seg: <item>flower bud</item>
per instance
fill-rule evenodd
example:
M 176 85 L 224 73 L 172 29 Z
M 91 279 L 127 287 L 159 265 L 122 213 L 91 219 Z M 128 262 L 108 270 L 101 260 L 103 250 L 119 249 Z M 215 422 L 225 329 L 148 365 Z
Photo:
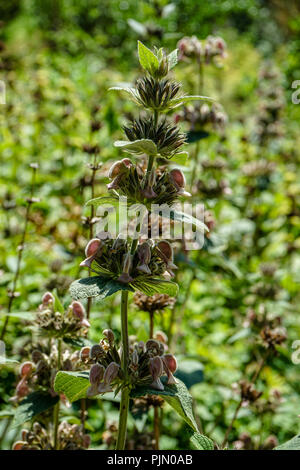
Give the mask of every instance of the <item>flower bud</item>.
M 146 274 L 151 274 L 151 271 L 148 265 L 151 259 L 151 251 L 148 243 L 146 242 L 145 242 L 138 246 L 137 251 L 137 252 L 140 262 L 137 268 L 140 271 Z
M 92 262 L 100 251 L 101 246 L 103 245 L 102 241 L 97 238 L 93 238 L 95 239 L 90 240 L 87 245 L 85 249 L 85 254 L 87 258 L 79 264 L 81 265 L 79 266 L 87 267 L 91 267 Z
M 152 357 L 159 355 L 162 355 L 164 352 L 164 348 L 163 344 L 158 341 L 154 339 L 149 339 L 146 343 L 146 345 L 145 345 L 147 353 L 152 355 Z
M 23 377 L 18 383 L 16 387 L 16 393 L 18 398 L 22 398 L 26 396 L 29 392 L 29 388 L 27 382 L 26 377 Z
M 105 369 L 102 365 L 98 364 L 93 364 L 90 370 L 89 376 L 89 380 L 92 385 L 99 385 L 99 384 L 103 378 Z
M 43 353 L 40 351 L 36 349 L 35 351 L 34 349 L 31 355 L 33 362 L 37 364 L 38 362 L 44 358 Z
M 28 361 L 29 362 L 24 362 L 20 367 L 20 373 L 21 377 L 26 377 L 30 375 L 33 369 L 33 365 L 32 363 Z
M 167 335 L 164 332 L 160 331 L 156 331 L 154 335 L 154 339 L 155 339 L 160 342 L 164 344 L 167 344 L 168 343 L 168 339 Z
M 162 356 L 162 360 L 165 373 L 166 373 L 168 378 L 167 383 L 168 385 L 172 385 L 176 384 L 176 381 L 174 377 L 172 372 L 175 372 L 177 368 L 177 362 L 175 357 L 169 354 Z
M 42 302 L 43 306 L 47 306 L 53 304 L 55 300 L 53 294 L 49 292 L 47 292 L 43 295 L 42 300 Z
M 118 376 L 120 366 L 116 363 L 115 362 L 111 362 L 106 369 L 104 375 L 103 380 L 105 385 L 110 385 L 113 380 Z
M 118 281 L 125 284 L 132 282 L 133 280 L 129 273 L 132 267 L 132 261 L 133 257 L 130 253 L 126 253 L 123 264 L 123 273 L 119 276 Z
M 163 369 L 163 364 L 162 360 L 160 356 L 156 356 L 152 358 L 150 358 L 150 362 L 149 369 L 150 367 L 150 372 L 154 381 L 158 379 L 163 373 L 164 367 Z
M 82 348 L 80 352 L 80 360 L 83 361 L 87 360 L 90 356 L 90 350 L 91 348 L 87 346 L 86 346 Z
M 97 344 L 94 344 L 90 349 L 89 353 L 90 359 L 97 361 L 98 360 L 104 356 L 105 354 L 104 350 L 101 345 Z
M 103 334 L 107 339 L 109 343 L 110 346 L 113 346 L 115 337 L 114 338 L 114 334 L 112 330 L 110 329 L 105 329 L 103 332 Z
M 75 301 L 73 301 L 70 306 L 75 317 L 77 318 L 81 321 L 81 325 L 83 326 L 90 327 L 90 323 L 88 321 L 85 317 L 85 309 L 81 302 Z
M 22 429 L 21 432 L 21 437 L 22 441 L 26 441 L 29 433 L 30 432 L 26 429 Z
M 115 162 L 111 167 L 109 171 L 108 176 L 110 179 L 114 179 L 115 178 L 119 175 L 122 174 L 128 170 L 132 165 L 131 159 L 125 158 L 120 161 Z
M 21 441 L 16 441 L 13 445 L 12 450 L 22 450 L 24 445 L 27 445 L 27 442 Z

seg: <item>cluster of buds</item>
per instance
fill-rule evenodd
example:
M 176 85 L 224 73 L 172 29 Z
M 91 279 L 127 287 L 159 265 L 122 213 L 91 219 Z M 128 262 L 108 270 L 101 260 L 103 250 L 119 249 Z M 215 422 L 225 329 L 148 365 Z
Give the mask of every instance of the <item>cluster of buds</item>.
M 108 189 L 117 191 L 118 195 L 127 197 L 129 203 L 139 203 L 147 205 L 147 199 L 152 204 L 166 204 L 171 205 L 177 200 L 179 196 L 191 196 L 185 190 L 186 180 L 181 170 L 175 168 L 170 171 L 164 171 L 152 169 L 147 177 L 142 168 L 138 166 L 134 166 L 130 159 L 126 158 L 114 163 L 109 171 L 108 176 L 111 181 L 108 185 Z
M 57 371 L 58 353 L 57 347 L 55 344 L 51 344 L 51 351 L 49 354 L 43 351 L 43 348 L 37 349 L 33 349 L 31 356 L 31 360 L 21 364 L 19 372 L 20 378 L 19 382 L 17 383 L 15 396 L 10 401 L 18 401 L 28 395 L 33 390 L 41 390 L 46 391 L 53 396 L 56 395 L 53 387 L 55 375 Z M 61 370 L 72 371 L 82 369 L 79 350 L 72 353 L 67 349 L 62 353 Z
M 204 40 L 199 40 L 196 36 L 186 37 L 182 38 L 178 43 L 177 46 L 179 50 L 179 60 L 195 59 L 199 62 L 207 64 L 217 64 L 216 59 L 221 58 L 221 59 L 226 58 L 226 44 L 224 40 L 220 37 L 210 35 Z
M 73 301 L 69 306 L 66 312 L 62 313 L 56 309 L 55 297 L 50 292 L 46 292 L 42 298 L 42 302 L 39 307 L 35 321 L 38 326 L 51 337 L 74 337 L 74 335 L 81 336 L 85 336 L 90 325 L 86 317 L 85 309 L 81 303 L 77 301 Z
M 82 361 L 86 364 L 92 364 L 90 371 L 89 378 L 91 385 L 87 392 L 88 397 L 114 391 L 117 393 L 125 386 L 132 388 L 139 386 L 146 385 L 158 390 L 164 390 L 164 386 L 161 380 L 162 375 L 167 375 L 166 385 L 171 385 L 176 384 L 173 374 L 177 369 L 177 362 L 175 357 L 170 354 L 165 354 L 165 345 L 161 342 L 155 339 L 150 339 L 145 343 L 141 341 L 130 345 L 127 383 L 125 383 L 124 376 L 124 372 L 121 367 L 121 359 L 122 351 L 117 349 L 113 332 L 110 330 L 104 330 L 103 333 L 104 338 L 99 343 L 91 347 L 84 347 L 81 351 L 81 355 Z
M 198 131 L 204 129 L 208 129 L 211 127 L 216 130 L 220 131 L 224 129 L 228 121 L 228 117 L 223 108 L 220 104 L 216 103 L 210 104 L 205 103 L 201 104 L 189 105 L 184 107 L 182 111 L 178 112 L 175 117 L 175 123 L 182 121 L 188 123 L 191 131 Z
M 90 436 L 84 433 L 81 426 L 64 421 L 60 423 L 58 430 L 58 443 L 57 448 L 60 450 L 84 450 L 89 448 L 90 442 Z M 53 443 L 49 434 L 46 429 L 37 422 L 33 424 L 32 430 L 27 430 L 25 429 L 21 431 L 21 440 L 14 443 L 12 449 L 13 450 L 53 450 L 54 448 Z
M 241 433 L 237 441 L 234 442 L 234 448 L 237 450 L 253 450 L 257 449 L 257 446 L 255 442 L 252 438 L 250 434 L 246 432 L 242 432 L 244 433 Z M 266 438 L 264 442 L 260 445 L 258 450 L 271 450 L 275 448 L 278 444 L 278 440 L 275 435 L 271 435 Z
M 249 382 L 246 380 L 241 380 L 238 385 L 239 385 L 241 400 L 242 398 L 242 405 L 247 407 L 249 403 L 253 403 L 261 397 L 262 393 L 256 389 L 253 383 Z
M 287 337 L 287 333 L 284 327 L 278 327 L 272 328 L 271 326 L 267 325 L 261 330 L 260 335 L 260 337 L 263 343 L 263 346 L 267 349 L 269 349 L 275 352 L 276 352 L 276 346 L 280 346 L 281 345 L 286 341 Z
M 98 238 L 93 238 L 87 245 L 85 252 L 87 258 L 81 263 L 81 266 L 87 267 L 97 274 L 109 277 L 125 284 L 134 283 L 154 275 L 158 276 L 173 277 L 174 275 L 173 270 L 177 268 L 173 261 L 173 249 L 169 242 L 165 241 L 160 241 L 156 244 L 151 240 L 138 244 L 137 249 L 134 255 L 130 255 L 128 241 L 125 239 L 118 238 L 115 240 L 110 239 L 102 240 Z
M 148 296 L 140 292 L 136 292 L 133 299 L 136 306 L 142 311 L 151 313 L 156 312 L 160 312 L 167 308 L 172 308 L 176 301 L 176 299 L 166 294 L 155 294 L 151 296 Z
M 259 87 L 258 92 L 260 100 L 260 105 L 257 120 L 257 128 L 256 130 L 260 143 L 265 143 L 268 139 L 281 137 L 283 133 L 281 118 L 282 111 L 285 106 L 285 102 L 283 88 L 280 82 L 281 80 L 280 75 L 276 69 L 271 64 L 266 64 L 259 73 Z

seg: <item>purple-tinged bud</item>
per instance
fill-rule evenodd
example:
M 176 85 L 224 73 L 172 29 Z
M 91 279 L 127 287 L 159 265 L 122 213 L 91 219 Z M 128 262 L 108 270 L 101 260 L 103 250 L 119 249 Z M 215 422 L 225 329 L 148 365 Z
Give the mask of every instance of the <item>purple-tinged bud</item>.
M 174 269 L 178 269 L 176 265 L 173 262 L 173 249 L 170 243 L 166 241 L 163 240 L 158 243 L 157 246 L 158 249 L 161 257 L 167 264 L 167 270 L 170 274 L 173 278 L 175 274 L 171 271 Z
M 115 362 L 111 362 L 106 369 L 104 375 L 103 380 L 105 385 L 110 385 L 113 380 L 118 376 L 120 366 L 116 363 Z
M 149 244 L 145 242 L 138 246 L 137 251 L 137 252 L 140 262 L 137 268 L 140 271 L 146 274 L 151 274 L 151 271 L 148 265 L 151 259 L 151 252 Z
M 17 441 L 13 444 L 12 449 L 13 450 L 23 450 L 23 446 L 28 444 L 26 443 L 28 442 L 21 441 Z
M 146 347 L 144 342 L 143 341 L 139 341 L 138 345 L 137 346 L 140 351 L 144 353 L 146 351 Z
M 87 346 L 86 346 L 82 348 L 80 352 L 80 360 L 84 361 L 88 359 L 89 359 L 90 355 L 90 350 L 91 348 Z
M 162 376 L 164 369 L 162 360 L 160 356 L 156 356 L 152 358 L 150 358 L 150 362 L 149 369 L 150 367 L 150 372 L 154 381 L 158 379 L 158 378 Z
M 97 238 L 94 238 L 89 241 L 85 249 L 85 254 L 87 258 L 79 264 L 81 265 L 79 266 L 86 267 L 91 267 L 92 262 L 100 251 L 101 246 L 102 248 L 103 242 Z
M 167 355 L 162 356 L 162 360 L 165 373 L 166 372 L 168 379 L 166 384 L 171 385 L 176 384 L 176 381 L 173 375 L 173 374 L 177 369 L 177 363 L 176 359 L 173 355 L 169 354 L 165 354 Z
M 53 304 L 55 300 L 53 294 L 49 292 L 47 292 L 43 295 L 42 300 L 42 306 L 44 307 Z
M 26 441 L 29 433 L 30 432 L 26 429 L 22 429 L 21 432 L 21 437 L 22 441 Z
M 169 354 L 164 354 L 166 355 L 162 356 L 162 359 L 168 368 L 172 373 L 175 373 L 177 369 L 177 361 L 175 357 L 173 355 Z
M 105 329 L 103 332 L 103 334 L 107 339 L 109 343 L 110 347 L 111 346 L 115 343 L 114 342 L 115 337 L 113 331 L 110 329 Z
M 157 197 L 157 192 L 156 194 L 152 187 L 148 186 L 142 191 L 143 196 L 148 199 L 152 199 L 156 197 Z
M 97 360 L 96 361 L 104 356 L 105 356 L 105 352 L 102 346 L 98 344 L 94 344 L 90 349 L 89 353 L 90 359 L 95 360 Z
M 73 301 L 70 306 L 71 310 L 72 309 L 74 316 L 80 320 L 82 326 L 89 327 L 90 327 L 90 323 L 88 321 L 85 317 L 86 312 L 84 307 L 81 303 L 77 301 Z
M 115 178 L 119 175 L 122 174 L 128 170 L 132 165 L 131 159 L 125 158 L 123 160 L 115 162 L 111 167 L 109 171 L 108 176 L 110 179 L 114 179 Z
M 31 373 L 33 369 L 33 363 L 28 361 L 21 364 L 20 369 L 20 374 L 22 378 L 24 377 L 28 377 Z
M 18 383 L 16 387 L 16 393 L 18 398 L 22 398 L 29 394 L 29 388 L 28 386 L 26 377 L 23 377 Z
M 99 385 L 104 375 L 105 369 L 102 365 L 98 364 L 93 364 L 90 370 L 89 376 L 89 380 L 92 385 Z

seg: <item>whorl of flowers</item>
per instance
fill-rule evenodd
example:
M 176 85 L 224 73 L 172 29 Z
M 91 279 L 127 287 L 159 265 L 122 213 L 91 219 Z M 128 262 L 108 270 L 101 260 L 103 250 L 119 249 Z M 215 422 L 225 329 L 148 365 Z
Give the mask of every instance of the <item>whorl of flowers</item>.
M 52 439 L 47 430 L 36 421 L 33 425 L 32 430 L 23 429 L 21 432 L 21 440 L 17 441 L 13 444 L 12 450 L 54 450 Z M 58 444 L 57 448 L 60 450 L 83 450 L 88 449 L 90 442 L 90 436 L 84 433 L 81 426 L 63 421 L 58 427 Z
M 220 37 L 215 37 L 210 35 L 206 39 L 201 41 L 195 36 L 182 38 L 178 43 L 177 46 L 179 50 L 179 60 L 185 60 L 191 58 L 195 58 L 199 61 L 205 62 L 207 64 L 211 63 L 215 63 L 216 58 L 226 58 L 226 44 L 224 40 Z
M 52 337 L 74 337 L 74 335 L 81 336 L 85 336 L 90 325 L 86 318 L 85 310 L 82 304 L 77 301 L 73 301 L 69 306 L 67 310 L 63 313 L 56 308 L 56 304 L 55 297 L 50 292 L 46 292 L 43 297 L 36 316 L 35 322 L 39 328 L 48 333 Z
M 166 294 L 155 294 L 152 296 L 148 296 L 140 292 L 136 292 L 134 296 L 134 302 L 137 307 L 141 310 L 146 312 L 153 313 L 151 312 L 161 311 L 169 307 L 173 307 L 177 299 Z
M 87 267 L 97 273 L 117 280 L 122 283 L 127 284 L 151 277 L 156 276 L 173 276 L 173 270 L 177 268 L 173 262 L 173 250 L 170 244 L 166 241 L 160 241 L 156 244 L 151 240 L 138 244 L 136 252 L 133 255 L 129 253 L 128 240 L 119 238 L 115 240 L 109 239 L 101 240 L 98 238 L 93 238 L 88 244 L 85 251 L 87 257 L 81 264 L 81 266 Z
M 92 363 L 89 376 L 90 386 L 87 392 L 88 397 L 108 392 L 113 392 L 118 393 L 122 387 L 127 386 L 131 388 L 144 385 L 148 385 L 153 388 L 159 390 L 164 390 L 164 386 L 160 379 L 163 375 L 167 376 L 167 385 L 175 384 L 176 381 L 173 375 L 177 368 L 177 362 L 175 357 L 170 354 L 165 354 L 165 345 L 156 339 L 150 339 L 145 343 L 142 341 L 130 345 L 128 368 L 129 372 L 127 379 L 128 383 L 124 382 L 123 372 L 121 366 L 121 350 L 117 349 L 114 336 L 112 330 L 104 330 L 103 334 L 106 338 L 90 348 L 85 346 L 81 351 L 81 355 L 82 361 L 86 364 Z
M 180 148 L 185 142 L 185 134 L 181 133 L 178 127 L 170 124 L 167 121 L 165 117 L 156 124 L 153 117 L 145 118 L 141 117 L 134 120 L 128 125 L 123 127 L 125 133 L 128 139 L 132 141 L 143 139 L 150 139 L 156 144 L 158 152 L 161 155 L 169 158 L 176 154 Z

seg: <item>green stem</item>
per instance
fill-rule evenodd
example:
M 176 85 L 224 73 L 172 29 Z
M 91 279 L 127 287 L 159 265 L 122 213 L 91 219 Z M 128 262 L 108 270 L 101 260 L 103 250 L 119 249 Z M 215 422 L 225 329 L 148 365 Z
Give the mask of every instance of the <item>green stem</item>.
M 58 450 L 58 432 L 59 420 L 60 400 L 59 400 L 55 406 L 54 409 L 54 450 Z M 61 352 L 62 340 L 58 338 L 58 342 L 57 346 L 58 350 L 57 367 L 58 371 L 60 370 L 61 364 Z
M 129 346 L 128 329 L 128 291 L 122 291 L 121 304 L 121 327 L 122 349 L 122 370 L 123 372 L 125 385 L 122 390 L 121 395 L 118 435 L 117 439 L 116 450 L 124 450 L 125 446 L 127 425 L 127 421 L 129 404 L 129 389 L 127 385 L 128 377 Z

